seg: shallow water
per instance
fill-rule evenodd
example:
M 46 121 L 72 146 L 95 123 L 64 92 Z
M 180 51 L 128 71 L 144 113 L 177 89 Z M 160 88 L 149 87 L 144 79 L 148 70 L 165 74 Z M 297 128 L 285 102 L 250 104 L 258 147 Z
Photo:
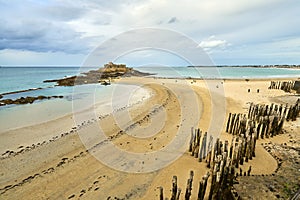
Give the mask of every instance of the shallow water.
M 104 115 L 110 113 L 119 108 L 131 105 L 149 97 L 151 95 L 148 90 L 134 85 L 130 85 L 114 84 L 108 87 L 105 87 L 104 87 L 97 84 L 91 85 L 76 86 L 75 92 L 71 86 L 73 93 L 70 93 L 62 99 L 56 99 L 37 101 L 32 104 L 20 105 L 13 105 L 2 107 L 0 107 L 0 120 L 1 124 L 0 128 L 0 132 L 41 123 L 44 122 L 62 117 L 69 114 L 74 114 L 89 109 L 97 110 L 97 114 Z

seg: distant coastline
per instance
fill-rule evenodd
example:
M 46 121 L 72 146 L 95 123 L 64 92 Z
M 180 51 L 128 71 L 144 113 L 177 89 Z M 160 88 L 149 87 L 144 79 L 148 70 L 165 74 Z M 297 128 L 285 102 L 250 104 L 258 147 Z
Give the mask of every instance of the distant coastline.
M 289 65 L 285 64 L 281 65 L 279 64 L 275 64 L 277 65 L 214 65 L 208 66 L 202 65 L 198 65 L 192 66 L 194 65 L 186 66 L 187 67 L 223 67 L 234 67 L 241 68 L 239 67 L 257 68 L 287 68 L 296 69 L 300 69 L 300 64 Z M 25 66 L 19 65 L 21 66 L 0 66 L 0 68 L 75 68 L 94 69 L 99 69 L 99 66 L 59 66 L 61 65 L 54 66 L 56 65 L 50 66 L 45 65 L 43 66 Z M 173 67 L 178 67 L 176 66 L 170 66 Z M 133 68 L 136 68 L 134 65 Z M 180 67 L 182 66 L 177 66 Z M 183 65 L 182 67 L 184 67 Z
M 235 67 L 239 68 L 241 67 L 258 68 L 287 68 L 296 69 L 300 69 L 300 65 L 222 65 L 208 66 L 204 66 L 198 65 L 200 66 L 196 65 L 198 66 L 186 66 L 189 67 L 196 67 L 194 68 L 201 67 Z

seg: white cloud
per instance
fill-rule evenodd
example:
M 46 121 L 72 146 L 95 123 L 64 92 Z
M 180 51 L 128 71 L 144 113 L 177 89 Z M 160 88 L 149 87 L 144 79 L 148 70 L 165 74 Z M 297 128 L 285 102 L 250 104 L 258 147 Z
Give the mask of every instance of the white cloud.
M 202 48 L 207 51 L 208 50 L 210 50 L 216 48 L 226 48 L 224 47 L 231 45 L 225 40 L 216 39 L 215 36 L 212 36 L 210 37 L 206 40 L 201 41 L 198 46 Z

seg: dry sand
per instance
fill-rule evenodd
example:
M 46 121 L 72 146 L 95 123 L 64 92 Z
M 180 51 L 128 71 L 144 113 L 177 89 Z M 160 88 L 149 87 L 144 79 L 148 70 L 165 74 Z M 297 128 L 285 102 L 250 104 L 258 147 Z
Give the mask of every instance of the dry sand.
M 96 113 L 100 119 L 87 119 L 85 124 L 79 126 L 74 123 L 74 116 L 70 115 L 56 120 L 10 131 L 0 134 L 0 144 L 1 154 L 9 150 L 20 153 L 3 154 L 0 161 L 0 199 L 116 199 L 158 199 L 159 192 L 158 187 L 163 186 L 165 195 L 170 196 L 171 182 L 173 174 L 178 176 L 178 184 L 184 192 L 190 169 L 194 171 L 194 190 L 197 190 L 199 180 L 208 170 L 204 163 L 200 163 L 186 152 L 191 126 L 198 127 L 205 131 L 216 124 L 224 125 L 226 118 L 222 121 L 220 120 L 230 112 L 245 112 L 249 103 L 292 102 L 297 96 L 286 97 L 286 93 L 280 90 L 268 90 L 270 80 L 213 80 L 209 82 L 202 81 L 149 78 L 125 78 L 119 81 L 126 84 L 138 84 L 152 91 L 153 96 L 143 102 L 127 108 L 121 109 L 113 114 L 100 117 L 102 113 Z M 271 174 L 276 170 L 277 162 L 262 146 L 257 145 L 257 156 L 242 167 L 246 169 L 251 165 L 253 174 Z M 142 153 L 161 152 L 148 158 L 158 162 L 148 163 L 142 159 L 140 163 L 127 162 L 112 150 L 108 143 L 112 143 L 116 147 L 126 152 Z M 187 135 L 184 145 L 170 153 L 166 147 L 183 134 Z M 129 173 L 116 170 L 104 164 L 92 155 L 106 156 L 114 167 L 135 171 L 137 173 Z M 212 119 L 213 107 L 217 107 L 226 103 L 224 114 L 220 108 L 219 119 Z M 175 154 L 182 155 L 165 167 L 160 166 L 164 161 Z M 231 136 L 225 133 L 223 128 L 222 135 L 217 135 L 223 140 L 231 140 Z M 286 140 L 288 136 L 282 135 L 276 138 L 276 142 L 280 143 Z M 100 137 L 94 132 L 101 128 L 106 136 Z M 149 170 L 149 166 L 160 169 L 153 172 L 138 173 Z M 210 94 L 206 87 L 206 83 L 215 87 Z M 222 98 L 222 87 L 224 87 L 226 99 Z M 191 199 L 195 199 L 197 192 L 193 191 Z M 259 139 L 258 144 L 264 141 Z M 81 142 L 85 141 L 86 146 Z

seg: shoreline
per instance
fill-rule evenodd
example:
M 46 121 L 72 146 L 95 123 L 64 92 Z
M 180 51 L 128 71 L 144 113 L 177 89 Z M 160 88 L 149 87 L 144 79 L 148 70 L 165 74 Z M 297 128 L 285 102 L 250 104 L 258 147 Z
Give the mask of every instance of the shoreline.
M 1 169 L 3 173 L 0 177 L 0 193 L 6 187 L 3 197 L 7 199 L 12 199 L 20 197 L 29 198 L 43 198 L 47 197 L 60 198 L 105 199 L 109 197 L 125 198 L 129 196 L 133 199 L 158 199 L 159 192 L 157 187 L 163 186 L 168 195 L 171 188 L 170 181 L 173 175 L 178 175 L 178 185 L 185 186 L 189 170 L 196 171 L 195 180 L 200 180 L 207 170 L 204 164 L 198 162 L 186 152 L 176 160 L 169 165 L 152 173 L 130 174 L 111 169 L 93 157 L 82 144 L 79 133 L 91 138 L 96 137 L 90 134 L 95 127 L 101 126 L 105 132 L 109 141 L 113 142 L 118 148 L 135 152 L 147 152 L 156 151 L 172 141 L 181 126 L 197 116 L 191 115 L 183 116 L 180 110 L 189 109 L 190 113 L 197 108 L 195 104 L 191 103 L 191 94 L 187 93 L 187 88 L 195 92 L 200 120 L 194 125 L 206 131 L 213 121 L 210 117 L 211 107 L 211 95 L 206 86 L 205 81 L 201 80 L 192 83 L 188 80 L 183 80 L 131 77 L 119 79 L 117 83 L 142 85 L 149 86 L 153 91 L 153 95 L 148 99 L 130 107 L 118 110 L 114 115 L 108 115 L 85 123 L 78 127 L 74 126 L 74 119 L 70 118 L 60 119 L 31 127 L 15 130 L 15 134 L 28 134 L 36 137 L 40 144 L 34 143 L 35 145 L 28 144 L 30 150 L 21 150 L 28 148 L 21 144 L 21 138 L 14 136 L 24 148 L 15 147 L 22 152 L 15 155 L 11 154 L 8 158 L 0 159 Z M 224 86 L 226 101 L 226 115 L 230 112 L 239 112 L 244 113 L 249 102 L 263 103 L 271 103 L 275 99 L 285 102 L 289 101 L 279 96 L 288 95 L 282 90 L 268 90 L 269 80 L 247 81 L 243 80 L 230 80 L 224 81 L 218 80 L 210 80 L 214 85 Z M 277 167 L 276 160 L 269 155 L 266 150 L 259 146 L 256 158 L 248 163 L 253 166 L 253 174 L 272 174 Z M 283 134 L 273 139 L 263 140 L 258 143 L 271 141 L 281 143 L 289 140 L 288 134 Z M 231 135 L 222 133 L 219 138 L 230 140 Z M 165 105 L 154 113 L 155 105 Z M 51 142 L 40 145 L 47 136 Z M 145 139 L 137 137 L 142 133 L 146 135 Z M 97 141 L 91 140 L 91 146 L 96 145 Z M 190 132 L 190 126 L 183 130 Z M 55 133 L 54 138 L 50 137 L 51 133 Z M 294 97 L 289 96 L 291 102 Z M 154 130 L 157 134 L 151 135 Z M 260 92 L 255 92 L 258 87 Z M 196 198 L 194 193 L 191 198 Z M 221 102 L 213 102 L 217 105 Z M 121 130 L 127 130 L 124 134 Z M 29 136 L 23 140 L 29 140 Z M 244 168 L 250 166 L 245 164 Z M 248 93 L 249 88 L 252 92 Z
M 239 81 L 247 79 L 252 80 L 271 80 L 269 81 L 276 80 L 300 80 L 300 78 L 297 76 L 288 76 L 290 75 L 282 76 L 281 75 L 270 77 L 225 77 L 206 78 L 192 77 L 169 77 L 155 76 L 155 74 L 153 75 L 149 75 L 143 76 L 143 78 L 147 78 L 164 79 L 168 79 L 191 80 L 189 79 L 194 80 L 222 80 L 226 81 L 231 80 L 235 80 Z M 2 96 L 1 100 L 2 99 L 3 99 L 5 95 L 9 95 L 13 94 L 24 93 L 32 91 L 47 89 L 57 87 L 75 87 L 73 86 L 63 86 L 53 85 L 55 86 L 50 86 L 42 88 L 42 87 L 35 88 L 31 88 L 23 90 L 13 91 L 1 93 L 0 96 Z M 94 83 L 89 83 L 92 84 L 96 84 Z M 90 84 L 85 84 L 88 85 Z
M 34 124 L 34 122 L 30 122 L 30 126 L 38 125 L 64 118 L 71 117 L 77 112 L 81 113 L 84 112 L 89 112 L 92 110 L 97 110 L 97 112 L 101 112 L 105 114 L 113 113 L 118 109 L 125 106 L 130 107 L 136 104 L 141 103 L 141 101 L 151 97 L 152 93 L 151 89 L 147 88 L 143 88 L 146 90 L 138 93 L 139 96 L 133 97 L 133 102 L 128 102 L 128 105 L 122 105 L 126 102 L 117 101 L 113 106 L 120 106 L 110 111 L 111 106 L 108 105 L 109 101 L 102 101 L 93 102 L 94 104 L 75 112 L 73 108 L 73 102 L 69 102 L 64 99 L 56 99 L 59 100 L 63 100 L 64 102 L 53 101 L 41 101 L 36 103 L 24 105 L 27 107 L 17 107 L 20 105 L 14 105 L 8 109 L 12 110 L 17 115 L 19 111 L 28 110 L 25 112 L 29 113 L 31 109 L 35 109 L 31 113 L 37 113 L 45 107 L 49 106 L 54 107 L 54 111 L 57 110 L 61 111 L 60 106 L 66 107 L 70 108 L 62 112 L 54 113 L 51 112 L 50 117 L 39 117 Z M 17 127 L 12 124 L 15 127 L 7 128 L 4 130 L 0 129 L 0 134 L 17 129 L 28 127 L 23 123 L 23 125 Z M 7 111 L 5 107 L 3 107 L 3 112 Z M 18 116 L 14 116 L 14 120 L 17 120 Z M 131 84 L 127 84 L 128 85 L 136 87 L 132 84 Z M 34 108 L 30 108 L 31 106 L 35 106 Z M 113 87 L 118 88 L 118 85 Z M 121 105 L 115 105 L 119 103 Z
M 143 77 L 146 78 L 163 79 L 167 79 L 190 80 L 204 80 L 202 81 L 209 80 L 217 80 L 232 81 L 236 81 L 255 80 L 259 81 L 266 80 L 270 80 L 268 81 L 275 80 L 284 81 L 284 80 L 288 81 L 295 80 L 300 80 L 300 78 L 298 77 L 290 76 L 292 77 L 267 77 L 269 78 L 259 77 L 255 78 L 255 77 L 235 78 L 201 78 L 183 77 L 177 77 L 179 78 L 174 77 L 170 77 L 148 76 Z

